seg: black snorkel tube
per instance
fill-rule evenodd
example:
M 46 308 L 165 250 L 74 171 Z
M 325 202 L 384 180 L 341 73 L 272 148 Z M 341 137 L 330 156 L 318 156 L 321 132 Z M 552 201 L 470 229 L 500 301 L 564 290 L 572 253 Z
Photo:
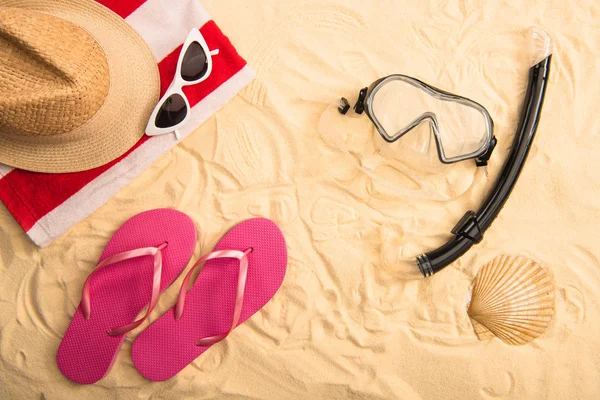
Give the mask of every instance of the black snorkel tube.
M 466 253 L 473 245 L 481 242 L 484 233 L 490 226 L 504 205 L 513 189 L 527 158 L 531 144 L 535 136 L 543 105 L 550 70 L 551 54 L 530 69 L 528 87 L 521 120 L 514 139 L 512 148 L 494 188 L 478 212 L 468 211 L 451 231 L 455 237 L 437 249 L 418 256 L 416 260 L 419 270 L 424 277 L 428 277 L 444 268 Z

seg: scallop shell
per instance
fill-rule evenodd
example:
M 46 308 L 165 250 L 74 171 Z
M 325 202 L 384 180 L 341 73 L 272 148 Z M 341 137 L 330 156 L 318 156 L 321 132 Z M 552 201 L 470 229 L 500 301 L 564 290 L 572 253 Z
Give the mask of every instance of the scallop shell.
M 549 324 L 554 314 L 555 298 L 553 280 L 548 271 L 538 263 L 525 257 L 499 256 L 481 268 L 474 280 L 470 304 L 467 312 L 471 320 L 476 334 L 480 340 L 486 340 L 496 336 L 506 343 L 512 345 L 522 345 L 530 342 L 541 335 Z

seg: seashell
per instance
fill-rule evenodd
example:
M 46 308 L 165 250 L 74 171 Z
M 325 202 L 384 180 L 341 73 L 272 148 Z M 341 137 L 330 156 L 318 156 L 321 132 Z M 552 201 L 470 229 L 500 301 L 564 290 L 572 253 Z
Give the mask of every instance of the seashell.
M 506 343 L 512 345 L 522 345 L 530 342 L 541 335 L 549 324 L 554 314 L 555 301 L 554 286 L 550 273 L 538 263 L 525 257 L 498 256 L 479 270 L 472 286 L 471 300 L 467 311 L 477 336 L 482 341 L 496 336 Z

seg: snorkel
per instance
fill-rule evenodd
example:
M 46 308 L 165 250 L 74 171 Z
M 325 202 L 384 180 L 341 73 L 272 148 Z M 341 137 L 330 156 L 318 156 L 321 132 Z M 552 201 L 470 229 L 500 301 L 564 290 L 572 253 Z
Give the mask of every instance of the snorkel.
M 406 279 L 414 279 L 418 277 L 428 277 L 438 272 L 462 256 L 474 245 L 482 241 L 484 232 L 489 228 L 506 202 L 513 189 L 526 161 L 530 147 L 535 136 L 542 109 L 549 75 L 551 60 L 551 39 L 544 31 L 533 31 L 533 40 L 536 47 L 534 63 L 529 72 L 529 81 L 520 122 L 514 139 L 512 148 L 493 189 L 483 204 L 477 212 L 469 211 L 465 214 L 451 231 L 454 236 L 450 241 L 435 250 L 419 255 L 416 259 L 419 275 L 406 264 L 402 276 Z
M 327 108 L 319 120 L 319 132 L 326 143 L 346 154 L 353 163 L 373 180 L 393 189 L 395 193 L 430 200 L 443 200 L 434 187 L 421 185 L 419 190 L 406 189 L 386 180 L 375 172 L 377 167 L 386 164 L 380 160 L 385 158 L 374 143 L 381 142 L 389 145 L 423 122 L 428 122 L 435 141 L 439 159 L 442 163 L 447 164 L 473 159 L 477 167 L 476 176 L 481 176 L 497 143 L 493 130 L 493 122 L 484 107 L 475 101 L 438 89 L 412 77 L 396 74 L 382 78 L 360 91 L 352 113 L 349 101 L 345 98 Z M 414 252 L 408 257 L 404 255 L 406 248 L 399 248 L 398 257 L 384 263 L 391 274 L 402 279 L 421 279 L 433 275 L 461 257 L 474 245 L 481 242 L 484 234 L 498 215 L 512 192 L 525 163 L 539 123 L 549 75 L 551 60 L 551 39 L 544 31 L 532 29 L 533 60 L 530 65 L 528 85 L 519 123 L 510 152 L 492 189 L 477 212 L 471 210 L 465 213 L 451 231 L 454 236 L 445 244 L 438 248 L 414 257 Z M 345 125 L 352 122 L 344 116 L 357 117 L 366 114 L 375 127 L 377 139 L 372 141 L 369 131 Z M 387 169 L 400 168 L 397 162 Z M 393 110 L 403 110 L 399 114 Z

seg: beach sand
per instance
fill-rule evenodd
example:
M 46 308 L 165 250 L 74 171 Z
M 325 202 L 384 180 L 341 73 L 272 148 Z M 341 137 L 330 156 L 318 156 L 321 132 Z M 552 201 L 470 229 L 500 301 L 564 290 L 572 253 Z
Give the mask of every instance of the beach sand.
M 594 0 L 469 1 L 247 0 L 202 0 L 205 7 L 257 74 L 256 80 L 175 149 L 165 155 L 97 211 L 44 250 L 34 246 L 2 205 L 0 211 L 0 399 L 98 399 L 102 398 L 203 399 L 221 398 L 292 399 L 592 399 L 600 397 L 600 233 L 600 120 L 596 108 L 600 101 L 600 5 Z M 283 286 L 265 308 L 168 382 L 147 382 L 133 367 L 129 353 L 135 336 L 174 304 L 182 277 L 162 295 L 148 322 L 129 334 L 110 373 L 95 385 L 82 387 L 63 378 L 54 361 L 58 345 L 80 300 L 82 286 L 112 234 L 124 220 L 144 210 L 170 206 L 191 215 L 200 236 L 194 256 L 209 252 L 227 230 L 246 218 L 263 215 L 277 222 L 286 236 L 290 260 Z M 399 72 L 482 103 L 490 111 L 499 143 L 484 177 L 476 181 L 473 163 L 435 169 L 435 174 L 414 162 L 400 185 L 413 188 L 427 181 L 454 200 L 442 202 L 405 197 L 366 178 L 345 155 L 327 146 L 317 130 L 320 115 L 330 102 L 343 95 L 351 96 L 377 78 Z M 413 255 L 447 241 L 451 228 L 467 209 L 476 208 L 492 185 L 509 150 L 518 123 L 530 66 L 526 31 L 533 24 L 549 32 L 555 48 L 549 86 L 538 132 L 523 172 L 507 204 L 482 241 L 458 261 L 428 280 L 402 282 L 393 272 L 399 255 Z M 546 333 L 526 346 L 508 346 L 500 340 L 478 341 L 466 313 L 469 288 L 479 268 L 500 254 L 523 255 L 542 263 L 555 277 L 557 311 Z

